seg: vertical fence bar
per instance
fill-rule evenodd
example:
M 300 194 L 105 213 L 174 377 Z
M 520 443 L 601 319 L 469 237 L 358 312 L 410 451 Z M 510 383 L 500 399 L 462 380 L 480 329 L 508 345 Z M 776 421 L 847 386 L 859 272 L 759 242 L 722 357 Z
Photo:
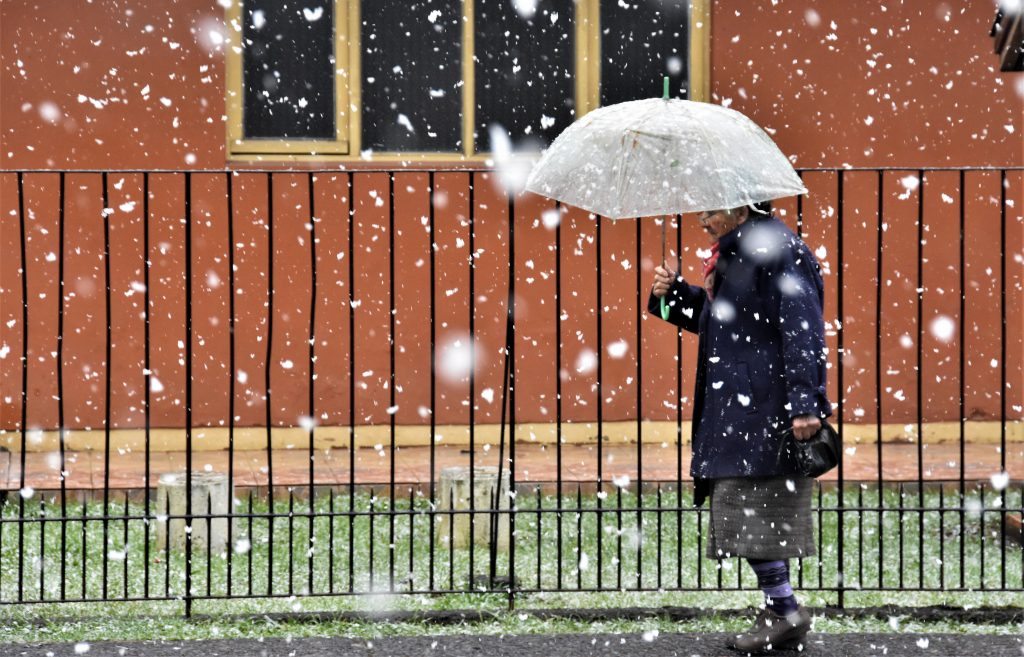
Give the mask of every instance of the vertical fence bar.
M 640 277 L 641 261 L 641 232 L 640 217 L 635 220 L 636 293 L 635 314 L 636 361 L 637 383 L 637 416 L 636 420 L 637 438 L 637 538 L 635 571 L 637 588 L 642 588 L 643 514 L 643 469 L 642 440 L 642 412 L 643 390 L 642 361 L 642 330 L 641 326 L 643 302 Z M 662 222 L 667 219 L 662 217 Z
M 878 522 L 877 537 L 878 563 L 878 586 L 881 588 L 884 568 L 884 532 L 883 509 L 884 504 L 882 418 L 882 343 L 883 261 L 883 248 L 885 227 L 884 220 L 884 172 L 880 169 L 877 173 L 878 196 L 876 237 L 877 243 L 876 268 L 875 324 L 876 328 L 875 343 L 875 398 L 877 467 Z
M 144 397 L 145 433 L 144 437 L 145 463 L 144 512 L 144 573 L 143 594 L 144 598 L 149 598 L 150 574 L 150 548 L 149 543 L 151 512 L 151 385 L 152 378 L 151 365 L 151 321 L 150 274 L 151 264 L 149 227 L 150 223 L 149 201 L 150 197 L 149 185 L 150 177 L 147 171 L 143 176 L 143 240 L 144 312 Z M 233 324 L 229 340 L 234 340 Z
M 1007 172 L 1003 168 L 1000 173 L 1000 249 L 999 253 L 1000 265 L 1000 424 L 1000 473 L 1007 473 L 1006 456 L 1007 447 L 1006 422 L 1006 343 L 1007 339 L 1006 296 L 1006 200 Z M 1009 487 L 1009 479 L 1001 492 L 1000 519 L 1001 588 L 1006 590 L 1006 535 L 1007 491 Z M 1024 506 L 1024 498 L 1021 505 Z
M 185 585 L 184 600 L 186 617 L 191 617 L 192 605 L 192 554 L 193 550 L 192 463 L 192 339 L 193 332 L 192 319 L 192 247 L 191 172 L 185 172 L 185 322 L 186 334 L 185 338 L 186 398 L 185 406 L 186 468 L 185 502 L 186 506 L 185 531 Z M 168 532 L 168 545 L 171 540 Z
M 356 447 L 355 422 L 355 295 L 354 242 L 355 216 L 353 171 L 347 173 L 348 219 L 348 283 L 349 373 L 349 469 L 348 504 L 349 508 L 348 525 L 348 593 L 354 592 L 354 554 L 355 492 L 355 451 Z
M 316 176 L 309 172 L 308 178 L 310 249 L 311 290 L 310 299 L 309 336 L 308 340 L 309 376 L 308 384 L 309 390 L 308 404 L 309 422 L 308 427 L 309 489 L 308 508 L 309 512 L 308 525 L 308 549 L 307 553 L 308 567 L 308 593 L 314 592 L 315 509 L 315 475 L 314 432 L 317 421 L 315 400 L 316 362 L 315 352 L 316 332 L 317 282 L 317 255 L 316 246 L 317 240 L 316 225 L 315 186 Z
M 676 346 L 676 443 L 676 548 L 676 573 L 677 587 L 682 588 L 682 562 L 683 558 L 682 547 L 682 503 L 682 447 L 683 441 L 682 418 L 683 414 L 682 371 L 682 357 L 683 331 L 682 327 L 677 327 Z M 676 236 L 677 274 L 681 276 L 682 230 L 682 214 L 676 214 Z M 699 548 L 696 557 L 699 569 L 701 558 Z
M 65 190 L 66 185 L 65 172 L 59 173 L 58 224 L 58 240 L 59 244 L 58 271 L 59 282 L 58 325 L 56 362 L 57 370 L 59 445 L 60 461 L 60 493 L 61 499 L 60 520 L 61 541 L 60 600 L 64 601 L 66 597 L 67 537 L 67 492 L 66 433 L 64 408 L 63 361 L 65 298 Z M 148 322 L 148 306 L 145 314 Z M 148 558 L 148 539 L 146 547 Z
M 803 195 L 799 193 L 796 197 L 797 207 L 797 235 L 802 241 L 803 237 Z M 798 176 L 802 183 L 804 180 L 804 171 L 798 171 Z
M 623 564 L 623 548 L 622 537 L 623 531 L 622 494 L 623 486 L 616 486 L 616 510 L 615 514 L 616 520 L 616 587 L 617 590 L 623 590 L 622 580 Z
M 81 543 L 82 547 L 81 593 L 81 599 L 84 600 L 88 599 L 87 577 L 88 557 L 88 548 L 87 544 L 88 532 L 88 524 L 86 519 L 88 514 L 87 501 L 87 493 L 82 495 L 82 509 L 81 513 L 82 519 Z M 170 581 L 168 576 L 167 581 Z
M 703 536 L 703 518 L 702 507 L 696 507 L 696 547 L 697 575 L 697 589 L 703 589 L 703 558 L 702 554 Z
M 509 278 L 506 313 L 505 356 L 502 383 L 502 391 L 497 480 L 502 482 L 502 470 L 505 459 L 505 446 L 506 414 L 509 409 L 509 400 L 511 389 L 510 371 L 514 369 L 513 353 L 514 337 L 513 333 L 514 281 L 515 274 L 513 232 L 514 218 L 513 195 L 509 192 L 508 209 L 509 240 L 508 253 L 509 268 L 508 272 Z M 489 584 L 493 589 L 496 575 L 498 526 L 502 521 L 500 512 L 500 488 L 492 495 L 490 508 L 492 513 L 489 558 Z M 514 490 L 510 480 L 510 501 L 514 501 Z M 515 428 L 509 426 L 510 432 Z M 511 597 L 511 586 L 508 593 Z
M 602 524 L 603 518 L 602 510 L 603 506 L 603 429 L 602 348 L 602 287 L 601 283 L 602 261 L 601 229 L 602 221 L 602 216 L 595 214 L 596 250 L 596 261 L 595 265 L 597 306 L 596 311 L 597 331 L 596 348 L 597 436 L 597 448 L 596 517 L 597 589 L 602 589 L 603 567 Z
M 249 546 L 247 553 L 247 595 L 252 598 L 254 581 L 253 572 L 253 568 L 254 550 L 255 552 L 253 529 L 254 525 L 253 508 L 253 500 L 257 491 L 254 486 L 247 496 L 247 527 Z
M 656 546 L 656 589 L 661 590 L 662 586 L 662 530 L 663 520 L 662 485 L 658 482 L 656 490 L 656 535 L 657 539 Z
M 129 565 L 131 554 L 129 547 L 129 495 L 127 489 L 124 494 L 123 516 L 124 520 L 123 525 L 123 547 L 124 555 L 123 574 L 124 578 L 123 583 L 123 596 L 126 600 L 129 595 L 128 579 Z
M 25 213 L 24 208 L 24 174 L 20 171 L 17 176 L 20 241 L 22 308 L 22 379 L 20 429 L 20 461 L 19 490 L 24 493 L 26 484 L 27 421 L 28 369 L 29 354 L 28 347 L 28 313 L 29 307 L 28 296 Z M 18 602 L 24 601 L 24 540 L 25 494 L 19 494 L 18 555 Z
M 414 513 L 415 507 L 415 501 L 414 490 L 410 486 L 408 503 L 409 507 L 408 562 L 407 580 L 408 586 L 408 591 L 411 592 L 415 590 L 415 571 L 414 554 L 415 522 L 416 514 Z
M 470 467 L 469 478 L 470 538 L 468 572 L 469 589 L 473 589 L 475 552 L 474 548 L 476 532 L 475 482 L 475 392 L 476 350 L 475 315 L 475 196 L 471 176 L 467 188 L 468 198 L 469 228 L 468 242 L 469 248 L 468 268 L 469 284 L 469 306 L 468 310 L 470 367 L 469 372 L 469 446 Z M 488 514 L 489 526 L 494 527 L 494 517 Z M 499 493 L 502 488 L 498 480 L 496 486 Z
M 455 516 L 454 505 L 454 487 L 449 487 L 448 505 L 446 516 L 442 519 L 448 523 L 448 581 L 448 590 L 453 592 L 454 588 L 454 520 Z M 492 509 L 495 504 L 492 503 Z
M 561 380 L 562 356 L 562 308 L 561 285 L 562 235 L 562 209 L 560 201 L 555 203 L 555 210 L 558 214 L 558 221 L 555 231 L 556 246 L 555 251 L 555 327 L 556 347 L 555 374 L 556 394 L 555 398 L 556 412 L 556 502 L 557 513 L 556 536 L 556 552 L 558 556 L 556 567 L 556 589 L 561 590 L 563 586 L 563 529 L 562 522 L 563 518 L 562 471 L 563 465 L 562 434 L 562 384 Z
M 45 600 L 45 584 L 46 562 L 45 537 L 46 516 L 45 511 L 45 501 L 42 495 L 40 497 L 38 507 L 38 513 L 40 530 L 39 535 L 39 557 L 40 561 L 39 576 L 39 600 Z
M 978 588 L 983 590 L 987 588 L 985 573 L 985 548 L 986 544 L 985 521 L 986 508 L 985 503 L 985 489 L 984 482 L 977 482 L 976 485 L 979 495 L 979 517 L 978 519 L 979 557 L 980 566 L 979 571 L 979 583 Z
M 102 561 L 102 599 L 107 600 L 108 584 L 108 528 L 110 481 L 110 454 L 111 392 L 112 338 L 110 260 L 110 230 L 108 188 L 108 173 L 102 172 L 102 208 L 104 239 L 104 253 L 105 329 L 105 380 L 104 403 L 104 459 L 102 545 L 101 555 Z
M 25 493 L 25 476 L 27 465 L 27 425 L 29 421 L 29 263 L 26 253 L 25 200 L 25 173 L 17 172 L 17 214 L 20 248 L 22 252 L 22 426 L 20 426 L 22 442 L 22 472 L 18 477 L 18 485 L 19 493 Z M 25 494 L 17 494 L 17 602 L 24 602 L 25 596 Z
M 959 173 L 959 312 L 958 345 L 959 349 L 958 414 L 959 443 L 959 476 L 961 491 L 961 508 L 963 505 L 963 493 L 965 486 L 965 359 L 965 313 L 966 309 L 965 265 L 965 172 L 962 168 Z M 965 544 L 963 526 L 961 526 L 960 558 L 961 576 L 961 588 L 964 587 Z M 984 583 L 984 548 L 982 544 L 981 557 L 982 561 L 981 578 Z M 922 516 L 920 540 L 923 549 L 923 514 Z M 980 534 L 984 537 L 984 525 L 982 521 Z M 923 576 L 923 553 L 921 557 Z M 923 505 L 923 492 L 920 496 Z M 924 486 L 919 481 L 919 486 Z
M 899 563 L 898 572 L 899 576 L 898 580 L 900 589 L 904 589 L 904 507 L 905 487 L 904 482 L 900 481 L 898 485 L 898 516 L 899 538 Z
M 436 499 L 436 441 L 435 437 L 436 427 L 436 312 L 436 298 L 435 294 L 436 268 L 434 242 L 435 244 L 435 172 L 431 171 L 428 175 L 429 199 L 429 240 L 428 247 L 430 296 L 429 311 L 430 403 L 430 422 L 429 445 L 430 454 L 429 511 L 429 559 L 428 568 L 429 590 L 433 592 L 435 581 L 435 529 L 437 500 Z M 474 188 L 474 174 L 470 172 L 470 188 Z M 449 531 L 449 537 L 454 535 Z M 493 579 L 493 568 L 491 574 Z
M 534 487 L 535 497 L 536 519 L 536 590 L 542 590 L 542 550 L 543 546 L 542 533 L 542 518 L 543 514 L 541 489 L 539 485 Z
M 796 233 L 802 241 L 804 237 L 803 230 L 803 195 L 796 195 L 797 210 Z M 798 559 L 798 587 L 802 588 L 804 571 L 803 564 L 803 559 Z M 804 180 L 804 171 L 796 171 L 802 183 Z M 821 557 L 819 552 L 819 565 Z M 819 522 L 820 520 L 820 511 L 819 513 Z M 819 578 L 819 586 L 821 585 Z
M 817 490 L 818 506 L 817 504 L 818 526 L 818 567 L 817 578 L 819 588 L 824 588 L 823 573 L 823 551 L 824 546 L 823 539 L 823 488 L 820 481 L 816 481 L 815 486 Z
M 939 487 L 939 506 L 940 510 L 939 515 L 939 588 L 945 590 L 945 574 L 946 566 L 944 550 L 945 542 L 945 485 L 940 482 Z
M 837 215 L 838 231 L 837 240 L 838 262 L 837 285 L 837 314 L 839 318 L 837 334 L 838 352 L 837 376 L 839 397 L 837 401 L 838 431 L 841 445 L 844 432 L 844 401 L 845 397 L 844 378 L 844 363 L 845 359 L 844 336 L 845 323 L 844 308 L 844 193 L 845 171 L 840 169 L 838 181 L 838 204 Z M 845 521 L 844 504 L 844 455 L 840 454 L 838 459 L 837 478 L 838 508 L 838 589 L 837 596 L 839 609 L 844 607 L 845 577 L 844 549 L 845 539 L 844 525 Z
M 206 596 L 209 598 L 212 594 L 212 564 L 213 564 L 211 543 L 213 518 L 212 499 L 212 495 L 210 491 L 206 491 L 206 531 L 207 543 L 206 548 L 207 552 L 205 561 L 206 563 Z M 229 484 L 229 492 L 231 488 Z M 228 548 L 230 551 L 230 544 Z
M 395 481 L 396 473 L 395 462 L 396 458 L 395 413 L 396 398 L 395 385 L 395 323 L 396 319 L 394 278 L 395 278 L 394 254 L 395 194 L 394 190 L 395 176 L 394 172 L 388 172 L 388 192 L 389 196 L 388 213 L 389 267 L 389 411 L 390 460 L 389 483 L 389 550 L 388 554 L 389 574 L 389 591 L 394 593 L 395 521 Z
M 328 566 L 327 570 L 328 584 L 327 591 L 332 594 L 335 593 L 334 582 L 334 556 L 335 522 L 336 518 L 335 513 L 335 491 L 333 487 L 328 487 L 328 545 L 327 550 Z
M 857 514 L 858 518 L 857 529 L 858 550 L 857 554 L 858 562 L 858 575 L 857 586 L 863 586 L 864 576 L 864 501 L 863 493 L 864 489 L 864 485 L 857 485 L 857 505 L 858 509 Z
M 114 333 L 111 315 L 111 218 L 108 181 L 105 170 L 102 175 L 103 209 L 103 298 L 106 319 L 103 403 L 103 546 L 100 555 L 103 561 L 102 597 L 105 601 L 108 590 L 108 574 L 111 548 L 109 539 L 111 479 L 111 388 Z
M 289 485 L 288 490 L 288 511 L 287 516 L 288 538 L 288 550 L 287 554 L 288 560 L 288 567 L 287 571 L 288 575 L 288 596 L 294 595 L 294 549 L 293 545 L 294 533 L 294 503 L 295 493 L 293 488 Z
M 576 568 L 577 577 L 576 588 L 582 589 L 583 554 L 582 543 L 583 513 L 581 484 L 577 483 L 576 500 Z
M 268 237 L 267 258 L 267 337 L 265 355 L 265 412 L 268 479 L 267 493 L 268 505 L 268 549 L 267 572 L 267 595 L 273 595 L 274 529 L 276 514 L 274 502 L 273 458 L 272 443 L 272 395 L 271 386 L 274 303 L 274 244 L 273 173 L 266 173 L 267 195 L 267 233 Z
M 369 581 L 368 590 L 372 591 L 376 590 L 375 583 L 375 570 L 374 566 L 375 546 L 375 534 L 374 523 L 375 519 L 374 506 L 376 500 L 374 490 L 370 487 L 369 492 L 368 517 L 369 528 L 368 563 L 368 567 Z
M 515 193 L 510 191 L 508 200 L 509 275 L 510 284 L 509 305 L 509 325 L 512 330 L 512 338 L 508 343 L 510 352 L 508 356 L 509 368 L 509 484 L 508 493 L 510 497 L 509 536 L 509 572 L 508 605 L 509 611 L 514 610 L 516 585 L 515 571 L 516 520 L 518 505 L 515 474 L 516 419 L 515 324 Z M 492 546 L 497 545 L 492 536 Z M 500 496 L 500 485 L 497 492 Z M 499 467 L 499 482 L 501 477 Z M 497 551 L 492 547 L 492 552 Z M 499 499 L 497 506 L 501 503 Z
M 918 190 L 918 217 L 917 221 L 918 235 L 917 284 L 918 301 L 917 306 L 917 339 L 916 406 L 917 450 L 917 479 L 919 495 L 918 509 L 923 508 L 923 404 L 923 348 L 924 330 L 923 326 L 924 290 L 924 212 L 925 178 L 923 170 L 918 170 L 919 185 Z M 923 539 L 923 512 L 919 511 L 919 537 Z M 919 554 L 919 561 L 923 561 L 923 542 Z M 901 565 L 902 561 L 902 527 L 901 529 Z M 919 585 L 923 574 L 923 569 L 919 573 Z M 902 569 L 901 571 L 901 589 L 902 587 Z
M 230 598 L 233 588 L 232 572 L 234 547 L 233 543 L 234 529 L 233 521 L 235 501 L 234 494 L 234 457 L 235 401 L 236 364 L 235 331 L 235 298 L 236 294 L 235 281 L 233 214 L 233 173 L 227 171 L 226 176 L 227 206 L 228 263 L 229 293 L 228 305 L 229 343 L 229 362 L 228 413 L 228 489 L 229 493 L 227 527 L 228 525 L 228 539 L 226 581 L 226 593 Z M 250 537 L 250 550 L 252 549 Z

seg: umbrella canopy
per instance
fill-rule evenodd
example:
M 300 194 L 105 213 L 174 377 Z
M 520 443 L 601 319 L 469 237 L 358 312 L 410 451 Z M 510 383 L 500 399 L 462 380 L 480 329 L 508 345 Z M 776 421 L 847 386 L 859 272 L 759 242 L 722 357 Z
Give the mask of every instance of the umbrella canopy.
M 742 113 L 717 105 L 683 100 L 655 98 L 614 104 L 589 113 L 566 129 L 547 150 L 530 174 L 525 189 L 609 218 L 643 217 L 732 208 L 808 192 L 790 163 L 767 134 Z

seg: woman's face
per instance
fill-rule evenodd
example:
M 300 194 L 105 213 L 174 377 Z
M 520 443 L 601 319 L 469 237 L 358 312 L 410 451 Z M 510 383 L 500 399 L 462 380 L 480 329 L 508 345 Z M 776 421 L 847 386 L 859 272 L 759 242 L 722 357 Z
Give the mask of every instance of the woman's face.
M 720 238 L 733 230 L 741 224 L 745 218 L 740 212 L 735 214 L 727 210 L 716 210 L 701 213 L 698 217 L 698 220 L 709 237 L 709 242 L 712 244 L 717 243 Z

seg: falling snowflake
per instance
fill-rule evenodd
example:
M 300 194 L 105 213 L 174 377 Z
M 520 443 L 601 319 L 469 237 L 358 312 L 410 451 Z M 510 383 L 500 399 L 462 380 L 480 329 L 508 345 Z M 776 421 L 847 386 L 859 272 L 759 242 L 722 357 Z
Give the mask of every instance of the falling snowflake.
M 953 338 L 955 331 L 955 326 L 954 322 L 950 317 L 943 315 L 939 315 L 931 322 L 930 331 L 935 338 L 946 343 L 950 342 Z
M 1009 473 L 1004 471 L 992 475 L 990 477 L 993 487 L 997 491 L 1002 491 L 1008 486 L 1010 479 Z
M 607 347 L 608 354 L 613 358 L 618 359 L 624 357 L 628 350 L 628 343 L 624 340 L 619 340 L 612 343 Z
M 541 220 L 545 228 L 553 231 L 560 224 L 561 218 L 560 212 L 555 209 L 548 209 L 543 212 L 541 216 Z
M 586 373 L 592 371 L 596 368 L 596 354 L 592 351 L 588 349 L 584 349 L 580 353 L 577 358 L 575 365 L 575 369 L 577 373 Z

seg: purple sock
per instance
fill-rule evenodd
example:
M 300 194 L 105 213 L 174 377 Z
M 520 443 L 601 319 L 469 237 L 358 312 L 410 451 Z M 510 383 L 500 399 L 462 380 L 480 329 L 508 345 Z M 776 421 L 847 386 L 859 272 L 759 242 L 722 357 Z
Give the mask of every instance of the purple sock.
M 759 585 L 765 595 L 767 607 L 781 615 L 786 615 L 798 609 L 798 602 L 795 596 L 789 580 L 789 573 L 788 562 L 781 560 L 767 560 L 747 559 L 757 576 Z

